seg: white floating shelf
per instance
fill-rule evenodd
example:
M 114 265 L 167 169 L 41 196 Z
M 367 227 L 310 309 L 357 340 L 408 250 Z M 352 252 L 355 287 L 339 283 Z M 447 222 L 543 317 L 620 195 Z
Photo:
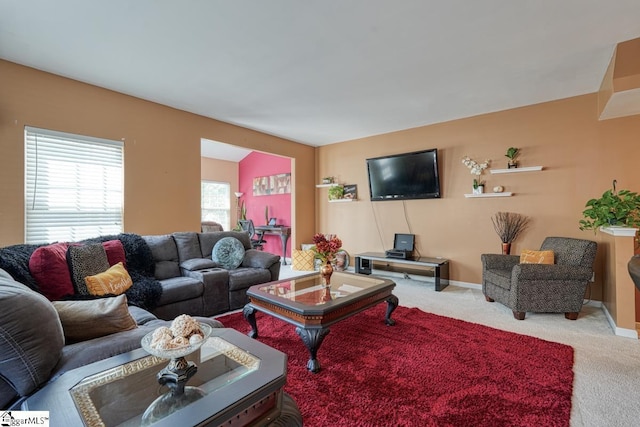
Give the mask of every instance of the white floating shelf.
M 317 183 L 316 188 L 325 188 L 330 187 L 339 186 L 342 184 L 336 183 L 331 183 L 329 184 L 318 184 Z
M 522 167 L 506 169 L 489 169 L 491 174 L 517 173 L 525 172 L 540 171 L 543 169 L 543 166 L 534 166 L 530 167 Z
M 491 193 L 471 194 L 465 194 L 463 195 L 467 198 L 479 198 L 498 197 L 509 197 L 513 195 L 513 193 L 511 192 L 502 192 L 500 193 Z
M 351 202 L 356 200 L 358 199 L 347 198 L 343 198 L 345 199 L 337 199 L 329 200 L 330 203 L 349 202 Z

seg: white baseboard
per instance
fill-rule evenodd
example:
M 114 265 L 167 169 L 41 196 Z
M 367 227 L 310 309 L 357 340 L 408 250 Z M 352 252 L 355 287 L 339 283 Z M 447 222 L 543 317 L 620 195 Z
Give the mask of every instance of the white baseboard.
M 628 338 L 638 339 L 638 335 L 637 330 L 633 329 L 621 328 L 618 327 L 604 304 L 601 304 L 601 308 L 605 315 L 609 324 L 614 332 L 615 335 Z

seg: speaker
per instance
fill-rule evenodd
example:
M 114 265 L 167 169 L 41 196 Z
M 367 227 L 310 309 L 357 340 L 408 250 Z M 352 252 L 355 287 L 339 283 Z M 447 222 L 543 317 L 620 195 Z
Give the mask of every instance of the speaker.
M 358 257 L 356 257 L 355 261 L 355 272 L 358 274 L 364 274 L 368 275 L 372 273 L 372 260 L 364 258 Z

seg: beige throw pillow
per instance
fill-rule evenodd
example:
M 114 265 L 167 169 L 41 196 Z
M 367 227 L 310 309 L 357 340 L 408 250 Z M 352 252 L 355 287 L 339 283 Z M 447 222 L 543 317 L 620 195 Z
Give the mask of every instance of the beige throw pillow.
M 68 301 L 56 301 L 52 302 L 59 315 L 62 324 L 65 337 L 67 343 L 83 341 L 137 328 L 137 324 L 129 312 L 125 294 L 115 297 L 90 300 Z

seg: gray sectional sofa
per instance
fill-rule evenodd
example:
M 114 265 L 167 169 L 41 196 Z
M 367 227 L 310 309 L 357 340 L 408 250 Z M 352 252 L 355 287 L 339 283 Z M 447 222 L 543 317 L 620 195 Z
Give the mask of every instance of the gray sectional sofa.
M 278 280 L 280 269 L 280 256 L 252 249 L 248 234 L 242 232 L 224 231 L 199 233 L 193 232 L 181 232 L 165 235 L 142 236 L 151 249 L 155 263 L 154 276 L 162 284 L 162 295 L 152 313 L 163 319 L 172 319 L 183 313 L 194 315 L 209 316 L 241 308 L 247 303 L 246 290 L 253 285 Z M 225 269 L 212 260 L 212 251 L 217 242 L 226 237 L 234 237 L 242 243 L 245 249 L 244 256 L 241 265 L 234 269 Z
M 141 236 L 128 234 L 100 237 L 82 243 L 119 239 L 123 242 L 127 263 L 134 285 L 120 296 L 107 295 L 102 298 L 63 298 L 64 301 L 50 301 L 40 293 L 36 282 L 29 273 L 29 257 L 39 245 L 16 245 L 0 249 L 0 408 L 10 408 L 68 370 L 138 348 L 144 335 L 181 314 L 188 314 L 216 327 L 223 327 L 217 320 L 206 317 L 243 307 L 247 300 L 246 291 L 249 286 L 278 279 L 280 268 L 280 256 L 252 249 L 248 234 L 241 232 L 212 232 L 206 233 L 184 232 L 154 236 Z M 241 264 L 236 269 L 225 269 L 212 260 L 212 252 L 217 242 L 226 237 L 233 237 L 240 241 L 245 249 Z M 59 306 L 65 306 L 68 313 L 75 305 L 80 308 L 89 307 L 90 317 L 85 320 L 88 337 L 69 339 L 67 327 Z M 124 308 L 116 306 L 110 318 L 116 320 L 115 331 L 91 338 L 91 330 L 104 328 L 108 316 L 98 304 L 117 299 L 124 302 Z M 81 322 L 80 329 L 85 329 Z

